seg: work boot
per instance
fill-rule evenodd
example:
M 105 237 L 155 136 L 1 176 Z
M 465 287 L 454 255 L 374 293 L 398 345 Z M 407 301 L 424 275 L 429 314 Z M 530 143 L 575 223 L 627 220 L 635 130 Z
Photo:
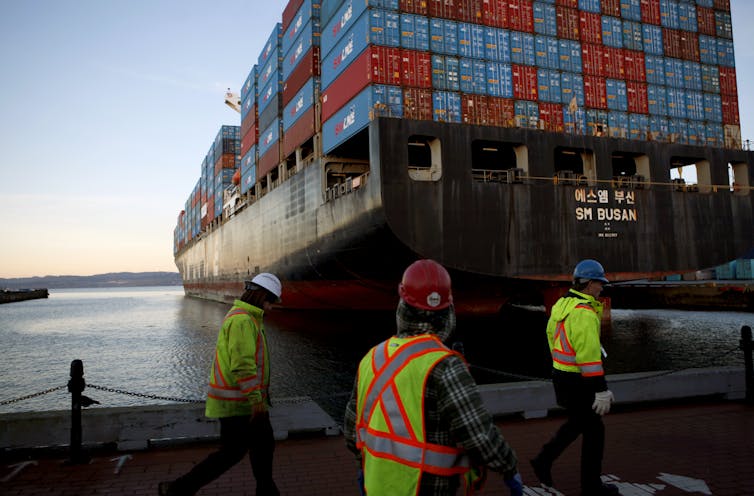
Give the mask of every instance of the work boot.
M 551 472 L 551 464 L 544 461 L 537 457 L 531 459 L 530 463 L 534 471 L 535 475 L 540 482 L 542 484 L 549 487 L 553 487 L 553 482 Z
M 620 490 L 616 485 L 607 483 L 603 483 L 593 490 L 582 491 L 582 496 L 620 496 Z

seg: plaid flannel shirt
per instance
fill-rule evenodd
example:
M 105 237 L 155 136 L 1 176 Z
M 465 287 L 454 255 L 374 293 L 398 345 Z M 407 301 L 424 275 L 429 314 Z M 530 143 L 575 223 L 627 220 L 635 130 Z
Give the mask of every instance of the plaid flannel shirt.
M 430 374 L 425 390 L 425 415 L 426 437 L 428 442 L 451 446 L 461 446 L 475 464 L 484 465 L 508 478 L 516 473 L 517 461 L 515 453 L 500 433 L 483 403 L 476 384 L 465 363 L 458 356 L 450 356 L 440 361 Z M 424 473 L 421 478 L 419 495 L 453 495 L 461 483 L 458 477 L 445 477 Z M 357 392 L 358 385 L 355 384 L 345 412 L 344 429 L 346 445 L 356 456 L 361 464 L 361 452 L 356 448 Z M 399 307 L 398 318 L 399 328 L 398 337 L 408 337 L 423 333 L 417 326 L 401 326 L 401 312 Z

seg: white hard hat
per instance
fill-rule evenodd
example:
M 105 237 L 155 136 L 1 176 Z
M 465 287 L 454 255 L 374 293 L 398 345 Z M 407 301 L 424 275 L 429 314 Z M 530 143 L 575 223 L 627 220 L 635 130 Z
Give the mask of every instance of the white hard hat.
M 261 273 L 253 277 L 251 283 L 261 287 L 274 294 L 279 300 L 282 294 L 282 285 L 279 279 L 274 275 L 270 273 Z

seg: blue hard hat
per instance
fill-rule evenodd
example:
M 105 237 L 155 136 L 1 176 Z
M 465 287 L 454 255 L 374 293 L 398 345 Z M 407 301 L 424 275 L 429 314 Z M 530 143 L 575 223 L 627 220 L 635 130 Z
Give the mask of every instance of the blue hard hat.
M 581 279 L 598 280 L 607 283 L 609 282 L 605 275 L 604 269 L 598 261 L 591 259 L 586 259 L 579 262 L 575 267 L 573 274 L 573 279 Z

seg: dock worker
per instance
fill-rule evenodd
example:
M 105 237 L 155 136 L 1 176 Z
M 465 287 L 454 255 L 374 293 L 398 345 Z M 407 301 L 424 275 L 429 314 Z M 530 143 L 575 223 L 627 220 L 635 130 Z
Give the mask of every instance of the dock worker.
M 461 486 L 468 495 L 484 482 L 484 466 L 501 473 L 513 496 L 521 495 L 523 490 L 515 453 L 500 433 L 483 403 L 476 384 L 463 357 L 443 344 L 455 329 L 456 322 L 449 274 L 438 262 L 424 259 L 413 263 L 405 271 L 398 289 L 400 298 L 396 313 L 397 333 L 370 350 L 361 361 L 353 390 L 345 411 L 344 430 L 346 445 L 355 455 L 360 467 L 361 490 L 370 496 L 433 495 L 454 495 Z
M 278 496 L 279 492 L 272 475 L 274 440 L 269 414 L 269 384 L 270 372 L 269 355 L 263 320 L 264 313 L 270 310 L 273 304 L 281 301 L 282 287 L 280 280 L 272 273 L 261 273 L 245 283 L 244 292 L 225 316 L 218 337 L 210 375 L 209 389 L 206 402 L 205 415 L 210 418 L 220 418 L 220 448 L 194 467 L 186 474 L 171 482 L 161 482 L 157 488 L 160 496 L 174 496 L 193 495 L 202 487 L 220 476 L 237 463 L 248 453 L 256 485 L 256 496 Z
M 535 474 L 541 483 L 547 486 L 553 486 L 551 471 L 554 462 L 580 434 L 582 438 L 581 464 L 580 475 L 582 496 L 619 496 L 619 490 L 615 485 L 602 483 L 600 478 L 605 438 L 602 416 L 608 413 L 614 398 L 606 383 L 602 360 L 603 351 L 600 341 L 600 327 L 603 305 L 598 299 L 604 284 L 608 283 L 603 267 L 597 260 L 587 259 L 579 262 L 574 268 L 572 288 L 553 305 L 546 330 L 552 357 L 552 377 L 557 404 L 565 409 L 567 419 L 531 462 Z

